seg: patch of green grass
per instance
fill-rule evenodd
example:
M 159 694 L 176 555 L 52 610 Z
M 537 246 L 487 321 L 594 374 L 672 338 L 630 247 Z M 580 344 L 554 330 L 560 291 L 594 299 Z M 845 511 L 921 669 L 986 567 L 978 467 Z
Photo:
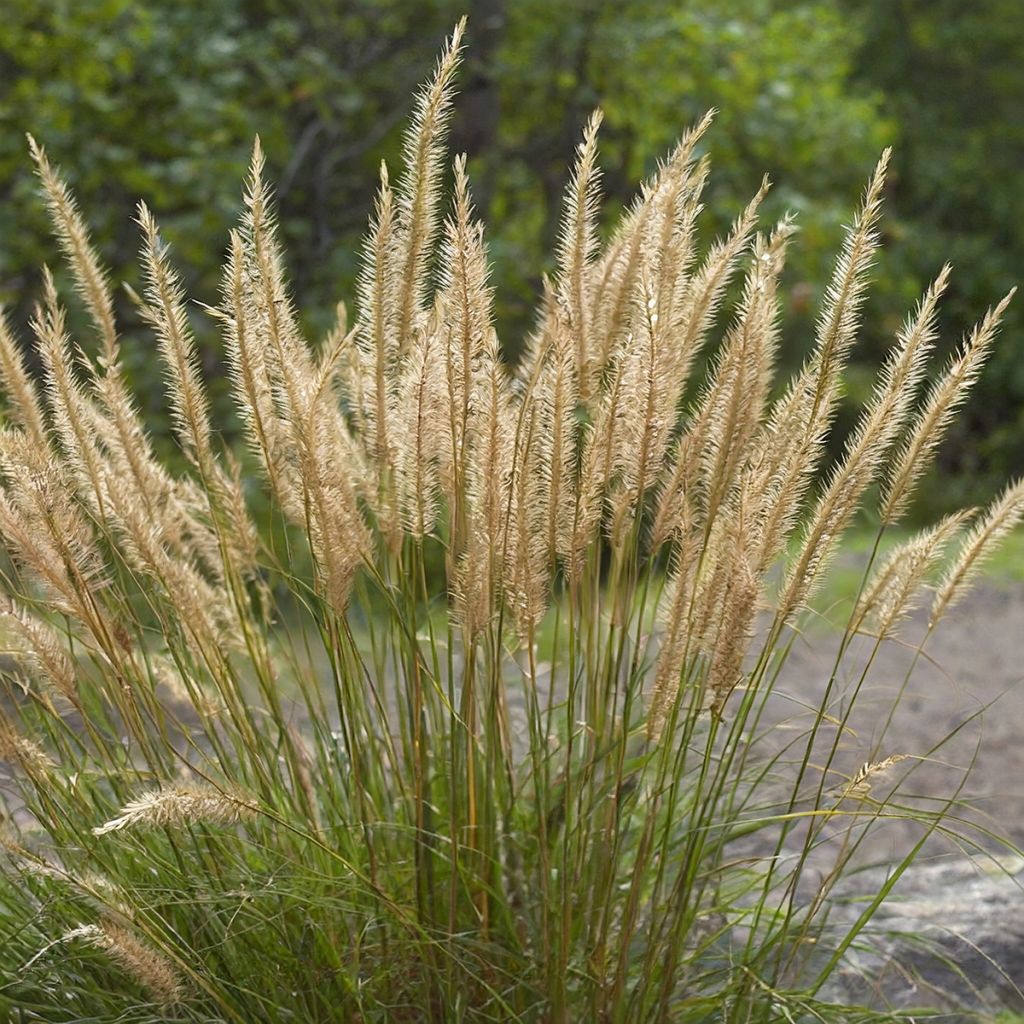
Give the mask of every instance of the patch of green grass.
M 986 564 L 983 574 L 984 578 L 998 583 L 1015 584 L 1024 583 L 1024 530 L 1017 529 L 1006 537 L 990 562 Z
M 841 628 L 861 589 L 874 551 L 874 566 L 880 565 L 894 548 L 908 539 L 914 531 L 904 527 L 891 527 L 885 531 L 875 551 L 877 529 L 865 526 L 851 528 L 841 541 L 831 570 L 811 602 L 812 613 L 807 625 L 813 630 Z M 1018 529 L 1007 535 L 995 556 L 983 566 L 980 578 L 983 583 L 1000 586 L 1024 585 L 1024 530 Z

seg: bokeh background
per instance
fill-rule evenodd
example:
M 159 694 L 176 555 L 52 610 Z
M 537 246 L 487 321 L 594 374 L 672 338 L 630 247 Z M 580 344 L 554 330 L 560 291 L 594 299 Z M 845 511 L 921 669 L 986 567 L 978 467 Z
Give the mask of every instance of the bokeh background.
M 884 249 L 865 325 L 847 381 L 849 410 L 867 394 L 874 370 L 906 312 L 946 258 L 956 267 L 942 322 L 946 348 L 1024 273 L 1024 3 L 1012 0 L 334 0 L 5 0 L 0 19 L 0 300 L 22 337 L 39 289 L 39 265 L 56 257 L 24 142 L 29 130 L 43 143 L 75 188 L 115 279 L 137 284 L 134 206 L 141 197 L 156 211 L 194 299 L 215 304 L 228 230 L 236 218 L 253 135 L 261 134 L 277 196 L 293 287 L 311 333 L 327 329 L 337 300 L 352 301 L 360 246 L 382 158 L 396 166 L 412 93 L 429 72 L 443 38 L 461 14 L 469 14 L 468 49 L 451 145 L 467 153 L 477 206 L 489 223 L 500 332 L 511 360 L 529 328 L 533 303 L 550 257 L 567 167 L 582 124 L 595 105 L 603 108 L 602 162 L 609 223 L 675 138 L 710 106 L 720 111 L 706 145 L 714 160 L 705 241 L 729 224 L 767 171 L 775 183 L 765 216 L 796 212 L 802 230 L 787 273 L 784 359 L 795 367 L 810 344 L 818 298 L 862 185 L 884 145 L 896 147 L 884 226 Z M 1024 471 L 1024 302 L 1017 301 L 984 382 L 945 450 L 918 511 L 929 515 L 989 495 L 1006 476 Z M 124 346 L 151 423 L 157 432 L 167 429 L 157 374 L 146 344 Z M 195 319 L 210 377 L 222 377 L 216 331 L 197 303 Z M 124 333 L 144 335 L 125 296 Z

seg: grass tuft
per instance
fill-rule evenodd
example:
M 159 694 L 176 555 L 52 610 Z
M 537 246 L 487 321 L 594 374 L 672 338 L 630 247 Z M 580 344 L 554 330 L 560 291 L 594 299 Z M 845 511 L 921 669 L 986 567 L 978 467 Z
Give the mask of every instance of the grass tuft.
M 291 301 L 258 142 L 216 309 L 247 449 L 238 463 L 212 421 L 185 294 L 154 215 L 140 204 L 142 284 L 135 299 L 154 336 L 182 458 L 161 461 L 127 383 L 107 275 L 69 190 L 41 148 L 31 143 L 57 239 L 93 331 L 75 339 L 50 273 L 32 326 L 43 375 L 0 324 L 0 376 L 8 406 L 0 436 L 3 680 L 0 757 L 9 764 L 0 892 L 0 1005 L 12 1019 L 59 1021 L 773 1021 L 871 1016 L 822 1002 L 827 979 L 929 835 L 952 833 L 942 814 L 899 796 L 900 785 L 931 752 L 898 751 L 848 764 L 846 723 L 868 667 L 839 699 L 851 640 L 865 632 L 876 649 L 939 578 L 928 635 L 1024 512 L 1024 484 L 1011 485 L 987 512 L 955 515 L 913 536 L 898 526 L 903 510 L 991 348 L 1008 298 L 992 308 L 927 394 L 921 396 L 946 267 L 902 328 L 841 459 L 830 467 L 826 447 L 876 253 L 889 152 L 882 154 L 839 254 L 806 363 L 789 382 L 778 382 L 779 284 L 794 224 L 757 225 L 767 181 L 722 240 L 702 246 L 697 227 L 710 164 L 698 152 L 711 117 L 685 135 L 604 241 L 600 230 L 599 113 L 588 120 L 570 177 L 556 258 L 521 365 L 506 366 L 494 327 L 487 249 L 461 156 L 447 197 L 445 139 L 463 38 L 461 23 L 416 102 L 400 176 L 383 169 L 352 326 L 345 309 L 323 345 L 308 344 Z M 848 613 L 834 667 L 801 733 L 775 727 L 773 695 L 814 600 Z M 832 897 L 870 830 L 896 818 L 916 822 L 920 837 L 841 935 L 827 928 Z M 829 584 L 832 553 L 874 493 L 880 524 L 856 583 Z

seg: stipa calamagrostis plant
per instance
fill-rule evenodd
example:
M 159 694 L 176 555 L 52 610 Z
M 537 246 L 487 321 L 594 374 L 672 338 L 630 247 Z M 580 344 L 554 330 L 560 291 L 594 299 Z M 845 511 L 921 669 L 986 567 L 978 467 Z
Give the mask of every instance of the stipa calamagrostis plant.
M 1007 300 L 994 307 L 919 403 L 947 267 L 908 319 L 837 465 L 825 451 L 874 256 L 889 153 L 874 171 L 825 293 L 810 356 L 788 384 L 776 382 L 779 282 L 794 225 L 757 226 L 767 181 L 722 241 L 702 246 L 696 230 L 709 164 L 699 151 L 711 117 L 686 134 L 646 183 L 606 242 L 599 228 L 599 114 L 587 123 L 571 174 L 555 262 L 521 365 L 504 362 L 494 325 L 486 243 L 462 157 L 449 170 L 444 147 L 462 38 L 460 24 L 417 100 L 401 175 L 383 168 L 351 325 L 344 306 L 322 346 L 307 344 L 289 295 L 258 143 L 216 308 L 247 451 L 237 458 L 221 441 L 198 365 L 191 310 L 153 214 L 140 205 L 142 282 L 133 298 L 155 337 L 181 458 L 161 462 L 127 383 L 110 284 L 72 195 L 40 146 L 30 144 L 61 249 L 92 329 L 76 340 L 49 271 L 31 327 L 42 370 L 37 378 L 9 329 L 0 323 L 0 372 L 8 403 L 0 444 L 7 702 L 0 718 L 0 756 L 10 764 L 0 1001 L 33 1019 L 346 1020 L 771 1020 L 819 1015 L 818 992 L 870 913 L 828 945 L 829 892 L 872 820 L 903 813 L 940 832 L 942 816 L 886 802 L 877 778 L 919 763 L 917 751 L 875 754 L 836 787 L 844 725 L 830 710 L 841 661 L 855 632 L 883 641 L 914 606 L 971 513 L 956 514 L 899 546 L 865 580 L 806 736 L 782 750 L 761 724 L 800 620 L 844 531 L 878 486 L 881 530 L 896 524 L 990 350 Z M 1015 484 L 972 524 L 933 598 L 932 624 L 952 605 L 995 544 L 1024 514 L 1024 486 Z M 270 498 L 270 521 L 257 527 L 249 502 L 257 478 Z M 821 874 L 824 829 L 848 824 Z M 692 376 L 715 343 L 704 379 Z

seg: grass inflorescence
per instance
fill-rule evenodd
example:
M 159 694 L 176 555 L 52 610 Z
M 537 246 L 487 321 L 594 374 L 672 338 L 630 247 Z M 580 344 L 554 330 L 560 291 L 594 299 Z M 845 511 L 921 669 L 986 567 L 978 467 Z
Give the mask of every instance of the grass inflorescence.
M 696 235 L 709 162 L 700 154 L 710 117 L 685 134 L 605 240 L 599 228 L 598 115 L 587 124 L 568 186 L 556 258 L 522 362 L 506 366 L 493 323 L 487 251 L 462 157 L 448 165 L 444 145 L 463 33 L 459 26 L 417 101 L 399 177 L 383 169 L 355 307 L 317 348 L 305 341 L 289 295 L 258 143 L 216 308 L 247 451 L 235 458 L 212 422 L 186 298 L 153 214 L 140 205 L 142 284 L 133 299 L 154 334 L 182 458 L 160 460 L 128 386 L 109 282 L 71 194 L 39 145 L 31 144 L 59 243 L 93 332 L 75 341 L 50 272 L 31 328 L 42 369 L 37 378 L 8 328 L 0 326 L 0 373 L 8 404 L 0 441 L 5 706 L 0 714 L 0 757 L 12 766 L 0 896 L 0 1005 L 23 1020 L 767 1021 L 822 1018 L 821 988 L 888 888 L 842 934 L 825 935 L 830 895 L 872 823 L 901 815 L 918 819 L 922 838 L 892 870 L 893 882 L 943 816 L 899 801 L 891 779 L 914 768 L 918 752 L 886 751 L 844 776 L 838 767 L 845 720 L 834 712 L 841 663 L 855 632 L 882 642 L 937 580 L 929 633 L 1024 510 L 1024 485 L 1014 484 L 986 512 L 958 514 L 891 547 L 885 542 L 990 351 L 1008 297 L 987 314 L 921 398 L 947 267 L 907 318 L 838 463 L 828 467 L 827 445 L 875 254 L 888 152 L 873 173 L 823 298 L 810 356 L 784 387 L 776 382 L 779 283 L 794 223 L 757 228 L 767 181 L 724 238 L 703 250 Z M 846 632 L 805 734 L 777 743 L 765 715 L 796 633 L 841 538 L 867 501 L 876 505 L 876 555 L 848 608 Z

